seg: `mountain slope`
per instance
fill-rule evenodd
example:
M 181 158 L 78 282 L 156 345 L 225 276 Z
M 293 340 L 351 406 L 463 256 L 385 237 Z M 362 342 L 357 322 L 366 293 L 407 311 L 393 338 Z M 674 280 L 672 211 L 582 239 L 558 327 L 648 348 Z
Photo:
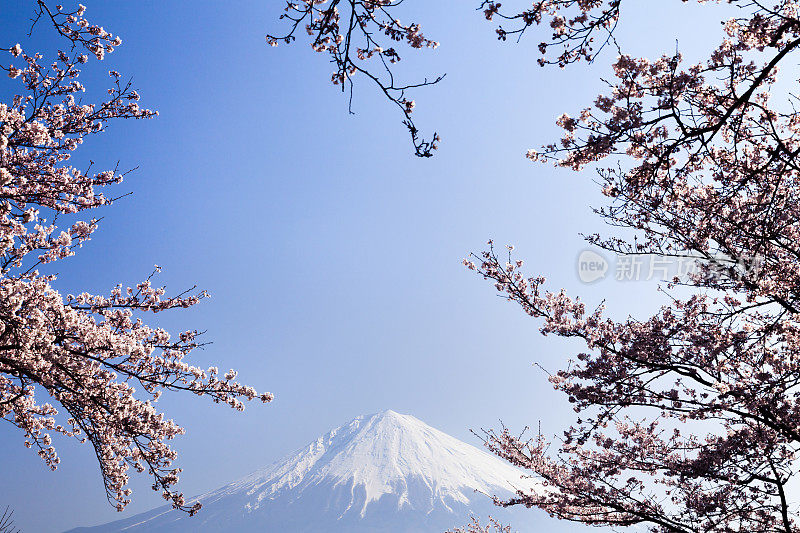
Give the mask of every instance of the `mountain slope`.
M 101 526 L 75 529 L 70 533 L 213 532 L 235 532 L 240 533 L 278 531 L 407 533 L 444 530 L 467 522 L 471 514 L 503 516 L 504 511 L 493 506 L 488 495 L 508 496 L 515 488 L 530 487 L 530 481 L 521 477 L 521 472 L 487 453 L 433 428 L 411 416 L 385 411 L 378 414 L 359 417 L 319 438 L 301 450 L 266 468 L 216 490 L 197 497 L 203 504 L 203 510 L 194 518 L 165 507 Z

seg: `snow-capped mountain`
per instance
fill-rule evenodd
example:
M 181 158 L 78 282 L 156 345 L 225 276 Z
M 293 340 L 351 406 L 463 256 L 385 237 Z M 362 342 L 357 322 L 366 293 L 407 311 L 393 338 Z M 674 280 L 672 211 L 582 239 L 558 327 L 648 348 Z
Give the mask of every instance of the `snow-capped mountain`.
M 164 507 L 101 526 L 74 529 L 70 533 L 211 532 L 382 532 L 389 533 L 438 532 L 467 523 L 471 514 L 503 517 L 507 512 L 492 505 L 489 495 L 509 496 L 515 488 L 530 488 L 532 482 L 511 466 L 495 457 L 429 426 L 412 416 L 386 411 L 374 415 L 362 416 L 322 436 L 301 450 L 266 468 L 216 490 L 196 497 L 203 503 L 203 510 L 194 517 Z

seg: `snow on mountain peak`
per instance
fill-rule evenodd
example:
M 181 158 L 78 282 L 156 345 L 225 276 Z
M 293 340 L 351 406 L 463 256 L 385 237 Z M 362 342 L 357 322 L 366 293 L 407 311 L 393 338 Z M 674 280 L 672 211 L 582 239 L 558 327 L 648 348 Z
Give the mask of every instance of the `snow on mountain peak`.
M 495 457 L 429 426 L 412 416 L 388 410 L 376 414 L 360 416 L 320 437 L 301 450 L 281 461 L 206 496 L 213 496 L 245 490 L 253 498 L 248 504 L 251 510 L 257 509 L 263 502 L 286 490 L 304 491 L 311 487 L 325 483 L 352 488 L 363 488 L 363 497 L 357 497 L 355 490 L 343 514 L 359 504 L 358 512 L 363 517 L 368 506 L 388 494 L 397 494 L 399 507 L 411 505 L 410 490 L 420 482 L 431 491 L 431 506 L 439 503 L 449 509 L 449 502 L 454 501 L 467 504 L 475 491 L 492 494 L 499 489 L 506 493 L 521 485 L 529 486 L 529 481 L 522 479 L 519 471 Z
M 204 504 L 198 522 L 165 508 L 85 531 L 111 532 L 166 531 L 262 531 L 263 524 L 283 524 L 283 530 L 300 531 L 380 531 L 422 531 L 435 524 L 451 525 L 466 522 L 471 512 L 493 506 L 488 495 L 509 496 L 517 488 L 530 489 L 535 485 L 518 470 L 488 453 L 437 430 L 412 416 L 388 410 L 376 414 L 361 416 L 321 436 L 302 449 L 267 467 L 219 489 L 196 497 Z

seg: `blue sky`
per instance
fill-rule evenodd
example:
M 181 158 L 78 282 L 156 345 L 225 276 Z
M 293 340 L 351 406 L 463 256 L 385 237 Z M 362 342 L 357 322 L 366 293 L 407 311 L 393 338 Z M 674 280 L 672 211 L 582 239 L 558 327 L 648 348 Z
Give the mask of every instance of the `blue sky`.
M 243 415 L 195 397 L 166 396 L 159 405 L 189 430 L 178 442 L 183 489 L 188 495 L 214 488 L 262 466 L 357 415 L 389 408 L 412 415 L 469 443 L 480 444 L 469 430 L 506 424 L 517 429 L 540 422 L 544 431 L 556 434 L 572 413 L 532 363 L 556 369 L 578 346 L 537 335 L 538 324 L 495 296 L 493 287 L 465 269 L 460 261 L 468 252 L 481 250 L 487 238 L 515 243 L 530 272 L 545 275 L 554 289 L 562 287 L 594 304 L 605 298 L 614 315 L 644 315 L 659 303 L 654 284 L 605 282 L 583 286 L 575 274 L 575 258 L 585 246 L 578 233 L 603 229 L 588 206 L 603 204 L 590 172 L 575 174 L 526 162 L 524 151 L 556 139 L 555 117 L 578 110 L 599 94 L 610 55 L 590 68 L 581 65 L 562 71 L 537 67 L 535 46 L 543 35 L 531 34 L 518 45 L 497 43 L 491 26 L 467 3 L 412 1 L 407 4 L 430 36 L 443 44 L 437 51 L 407 54 L 402 67 L 412 76 L 448 73 L 442 85 L 417 93 L 417 125 L 444 138 L 433 160 L 415 159 L 398 116 L 369 85 L 357 85 L 353 116 L 348 116 L 345 97 L 328 83 L 330 66 L 303 43 L 273 49 L 264 44 L 264 34 L 279 31 L 280 2 L 175 1 L 89 2 L 87 16 L 123 38 L 124 44 L 102 64 L 91 63 L 84 84 L 102 83 L 110 67 L 132 76 L 146 106 L 161 111 L 154 121 L 119 124 L 84 146 L 82 154 L 101 164 L 139 168 L 117 191 L 135 193 L 100 214 L 106 218 L 95 238 L 75 257 L 57 264 L 59 290 L 105 292 L 118 282 L 135 283 L 148 275 L 156 262 L 165 270 L 158 279 L 176 292 L 196 284 L 213 295 L 194 309 L 157 318 L 171 330 L 204 329 L 212 343 L 195 361 L 239 370 L 242 381 L 277 395 L 273 405 L 250 405 Z M 9 424 L 0 429 L 0 506 L 12 505 L 25 532 L 53 532 L 120 518 L 161 504 L 145 476 L 133 478 L 134 501 L 121 516 L 106 503 L 91 448 L 57 439 L 62 466 L 53 474 L 22 443 L 22 435 Z M 689 56 L 702 54 L 718 36 L 715 6 L 685 6 L 678 0 L 630 4 L 619 34 L 626 51 L 651 56 L 674 51 L 676 38 Z M 0 0 L 2 47 L 22 42 L 26 50 L 52 51 L 52 40 L 43 29 L 26 39 L 30 2 Z M 6 96 L 14 85 L 3 80 L 0 90 Z

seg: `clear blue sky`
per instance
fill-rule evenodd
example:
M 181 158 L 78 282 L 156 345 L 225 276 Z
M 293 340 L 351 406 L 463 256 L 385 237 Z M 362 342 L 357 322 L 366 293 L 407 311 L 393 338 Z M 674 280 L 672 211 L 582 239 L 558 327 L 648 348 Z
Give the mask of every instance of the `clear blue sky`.
M 243 415 L 195 397 L 167 396 L 159 404 L 189 431 L 176 444 L 184 471 L 180 485 L 188 495 L 211 489 L 267 464 L 353 416 L 389 408 L 412 415 L 465 441 L 480 444 L 468 430 L 498 426 L 500 419 L 515 430 L 541 420 L 544 431 L 554 434 L 572 416 L 565 399 L 554 393 L 533 361 L 553 369 L 564 363 L 577 346 L 537 335 L 538 324 L 495 296 L 493 287 L 462 267 L 460 260 L 490 238 L 516 244 L 529 269 L 595 304 L 605 297 L 615 315 L 645 314 L 658 303 L 653 284 L 622 284 L 609 280 L 587 287 L 575 277 L 575 258 L 585 245 L 577 233 L 602 229 L 589 206 L 603 203 L 589 172 L 578 175 L 526 162 L 524 151 L 556 139 L 555 117 L 588 104 L 601 90 L 607 61 L 562 71 L 537 67 L 535 46 L 543 36 L 532 33 L 520 45 L 496 43 L 493 30 L 469 2 L 406 2 L 428 33 L 443 44 L 437 51 L 407 55 L 403 68 L 417 76 L 447 72 L 444 83 L 417 94 L 417 123 L 427 132 L 435 127 L 444 138 L 438 154 L 428 161 L 414 158 L 398 115 L 368 85 L 357 85 L 354 117 L 347 114 L 346 99 L 329 84 L 330 66 L 303 43 L 273 49 L 265 45 L 264 34 L 279 31 L 280 2 L 175 1 L 87 1 L 87 16 L 123 38 L 124 44 L 102 64 L 90 63 L 89 87 L 110 67 L 132 76 L 146 106 L 160 110 L 157 120 L 114 125 L 109 132 L 87 144 L 81 152 L 101 164 L 140 168 L 117 190 L 135 193 L 106 211 L 100 232 L 75 258 L 58 263 L 60 290 L 105 292 L 118 282 L 134 283 L 147 276 L 156 262 L 165 269 L 160 280 L 175 291 L 196 284 L 214 296 L 192 310 L 158 317 L 171 330 L 204 329 L 213 345 L 196 354 L 197 362 L 238 369 L 243 381 L 276 394 L 273 405 L 251 404 Z M 134 477 L 134 503 L 120 516 L 106 503 L 91 449 L 66 440 L 56 440 L 63 464 L 55 474 L 48 471 L 36 455 L 22 447 L 23 436 L 8 423 L 0 431 L 0 506 L 12 505 L 23 531 L 49 533 L 124 517 L 162 504 L 144 476 Z M 674 50 L 676 37 L 689 56 L 702 54 L 721 33 L 713 19 L 718 6 L 684 6 L 680 0 L 629 2 L 620 33 L 624 48 L 650 57 Z M 22 42 L 26 50 L 50 51 L 51 40 L 44 28 L 26 39 L 32 1 L 0 0 L 0 47 Z M 0 92 L 6 96 L 13 85 L 0 81 Z

